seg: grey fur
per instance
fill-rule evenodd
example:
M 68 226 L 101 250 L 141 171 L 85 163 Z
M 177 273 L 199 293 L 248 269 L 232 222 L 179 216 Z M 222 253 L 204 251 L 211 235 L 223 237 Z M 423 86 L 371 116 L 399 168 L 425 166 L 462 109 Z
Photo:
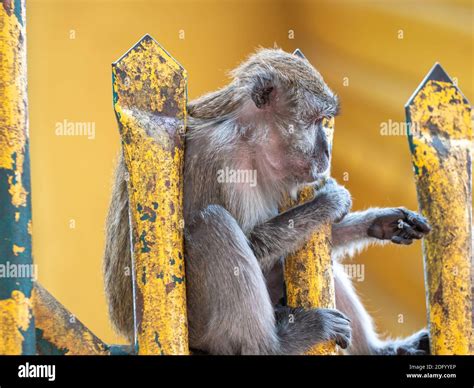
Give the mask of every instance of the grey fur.
M 109 312 L 110 318 L 116 330 L 132 341 L 134 335 L 132 278 L 131 273 L 131 242 L 129 222 L 129 215 L 127 181 L 126 179 L 127 173 L 125 164 L 122 155 L 120 155 L 115 176 L 115 184 L 113 188 L 111 202 L 106 222 L 106 238 L 105 243 L 104 266 L 105 291 L 108 302 Z
M 233 80 L 228 86 L 191 102 L 188 107 L 189 116 L 185 155 L 184 184 L 185 250 L 190 347 L 214 354 L 300 354 L 315 344 L 333 338 L 343 347 L 350 346 L 351 326 L 344 314 L 336 310 L 317 309 L 307 310 L 284 307 L 275 310 L 274 303 L 282 293 L 281 259 L 302 245 L 311 233 L 324 223 L 333 223 L 334 240 L 340 257 L 354 241 L 361 244 L 387 238 L 393 228 L 385 227 L 386 213 L 347 214 L 351 206 L 351 198 L 348 191 L 331 179 L 322 190 L 316 192 L 313 200 L 279 214 L 278 207 L 283 197 L 301 186 L 314 183 L 327 174 L 329 159 L 328 141 L 322 126 L 323 117 L 335 115 L 338 109 L 338 99 L 306 59 L 275 49 L 259 51 L 232 72 Z M 131 267 L 126 177 L 122 158 L 119 163 L 107 224 L 107 235 L 104 262 L 105 281 L 111 319 L 118 330 L 132 341 L 133 333 L 131 277 L 124 276 L 124 267 Z M 233 171 L 244 170 L 256 171 L 259 183 L 254 188 L 246 182 L 217 181 L 218 172 L 226 168 Z M 336 294 L 358 307 L 347 311 L 364 314 L 364 325 L 369 318 L 348 282 L 336 282 L 342 290 Z M 359 335 L 362 345 L 353 345 L 348 348 L 371 353 L 378 339 L 369 323 L 366 332 L 374 335 Z M 408 241 L 408 231 L 398 238 Z M 375 230 L 373 237 L 368 235 L 368 230 Z

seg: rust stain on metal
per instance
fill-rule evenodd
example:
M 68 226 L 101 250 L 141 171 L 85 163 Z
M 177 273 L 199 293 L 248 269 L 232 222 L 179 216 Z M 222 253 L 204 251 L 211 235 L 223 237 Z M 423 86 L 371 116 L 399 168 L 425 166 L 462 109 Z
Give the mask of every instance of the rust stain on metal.
M 186 91 L 187 73 L 153 38 L 147 35 L 113 65 L 114 106 L 122 138 L 123 152 L 130 177 L 129 182 L 130 211 L 134 246 L 133 252 L 135 276 L 135 321 L 139 354 L 188 354 L 188 342 L 185 282 L 177 280 L 184 279 L 183 230 L 182 223 L 184 135 L 186 123 Z
M 424 239 L 423 247 L 428 314 L 432 354 L 438 355 L 461 354 L 469 354 L 472 331 L 472 301 L 470 276 L 472 251 L 472 221 L 471 217 L 472 205 L 471 160 L 472 135 L 471 106 L 438 63 L 430 72 L 406 106 L 407 119 L 411 129 L 409 137 L 420 209 L 422 213 L 429 221 L 433 231 Z

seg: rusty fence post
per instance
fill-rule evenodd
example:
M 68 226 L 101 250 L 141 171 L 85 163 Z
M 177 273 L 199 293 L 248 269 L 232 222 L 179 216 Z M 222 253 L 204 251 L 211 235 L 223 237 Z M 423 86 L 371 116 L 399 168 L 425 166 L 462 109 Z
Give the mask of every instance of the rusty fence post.
M 335 308 L 335 294 L 331 255 L 331 224 L 327 224 L 322 227 L 312 235 L 309 241 L 298 251 L 288 256 L 285 260 L 284 274 L 285 280 L 287 302 L 288 306 L 294 307 L 313 308 Z M 316 346 L 306 353 L 310 355 L 325 355 L 336 354 L 336 344 L 332 341 Z M 297 202 L 291 201 L 285 206 L 287 208 L 306 202 L 314 197 L 314 187 L 305 188 L 298 194 Z M 327 121 L 325 127 L 331 138 L 333 133 L 334 119 Z
M 130 221 L 132 228 L 135 333 L 138 354 L 188 354 L 188 343 L 183 242 L 183 180 L 184 134 L 186 125 L 187 73 L 154 39 L 146 35 L 113 65 L 113 85 L 114 107 L 122 140 L 123 152 L 128 174 L 128 184 L 130 211 Z
M 0 5 L 0 354 L 35 354 L 35 335 L 31 296 L 33 282 L 36 272 L 32 262 L 31 235 L 31 199 L 27 94 L 25 1 L 11 1 L 1 0 Z
M 292 307 L 315 308 L 335 308 L 335 295 L 331 256 L 331 226 L 329 223 L 313 234 L 308 242 L 298 251 L 288 256 L 285 260 L 284 274 L 286 290 L 287 304 Z M 306 354 L 316 355 L 331 354 L 336 354 L 336 344 L 332 341 L 316 346 Z M 308 187 L 299 192 L 297 202 L 289 200 L 283 207 L 288 208 L 312 199 L 314 195 L 314 187 Z M 324 126 L 328 136 L 328 141 L 332 147 L 332 142 L 334 126 L 334 119 L 324 121 Z M 304 56 L 297 49 L 294 54 Z
M 36 353 L 39 355 L 129 355 L 134 354 L 134 350 L 128 345 L 109 345 L 103 342 L 76 317 L 68 310 L 45 289 L 37 282 L 33 286 L 32 299 L 35 319 L 36 339 Z
M 421 212 L 430 222 L 432 230 L 423 242 L 423 249 L 428 317 L 432 353 L 438 355 L 469 354 L 472 329 L 471 281 L 470 277 L 472 250 L 472 192 L 471 169 L 472 125 L 470 104 L 440 65 L 436 63 L 405 106 L 409 131 L 408 136 L 413 165 L 419 205 Z
M 34 309 L 36 328 L 37 353 L 41 355 L 110 355 L 109 347 L 98 338 L 63 306 L 45 289 L 39 283 L 35 283 L 32 297 Z

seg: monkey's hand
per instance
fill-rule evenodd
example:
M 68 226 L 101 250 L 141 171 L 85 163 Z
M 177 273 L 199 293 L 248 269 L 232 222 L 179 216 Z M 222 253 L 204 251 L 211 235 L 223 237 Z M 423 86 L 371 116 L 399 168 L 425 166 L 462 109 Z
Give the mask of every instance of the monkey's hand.
M 322 212 L 327 214 L 327 220 L 331 223 L 336 223 L 341 221 L 349 212 L 352 205 L 352 201 L 350 193 L 345 187 L 340 185 L 332 178 L 328 178 L 324 186 L 320 190 L 316 191 L 313 201 L 316 205 L 315 210 L 317 213 Z
M 264 272 L 270 270 L 281 257 L 293 252 L 304 244 L 315 230 L 325 224 L 331 224 L 341 219 L 349 212 L 351 205 L 351 197 L 349 193 L 344 187 L 338 184 L 331 178 L 322 189 L 318 191 L 312 200 L 296 206 L 255 227 L 247 236 L 251 247 Z
M 368 236 L 383 240 L 389 240 L 397 244 L 410 245 L 413 241 L 413 239 L 422 239 L 431 229 L 426 219 L 419 214 L 403 208 L 388 208 L 386 209 L 381 209 L 367 231 Z

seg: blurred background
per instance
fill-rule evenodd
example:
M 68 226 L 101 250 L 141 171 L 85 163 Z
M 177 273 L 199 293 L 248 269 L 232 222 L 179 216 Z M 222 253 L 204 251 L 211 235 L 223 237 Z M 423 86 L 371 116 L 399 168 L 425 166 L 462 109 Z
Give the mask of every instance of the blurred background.
M 187 69 L 189 76 L 188 94 L 191 99 L 227 84 L 227 72 L 260 46 L 269 47 L 276 45 L 288 51 L 300 48 L 340 97 L 343 111 L 336 121 L 333 155 L 333 176 L 349 188 L 353 196 L 353 209 L 358 210 L 373 206 L 404 206 L 417 209 L 415 187 L 406 136 L 396 134 L 396 129 L 405 122 L 404 104 L 437 60 L 455 80 L 468 99 L 473 102 L 473 2 L 468 0 L 422 1 L 293 1 L 240 0 L 236 1 L 115 1 L 27 0 L 27 14 L 29 93 L 33 198 L 33 249 L 40 282 L 102 340 L 112 343 L 124 342 L 112 330 L 108 320 L 102 280 L 102 255 L 104 240 L 104 222 L 110 195 L 114 165 L 120 148 L 118 132 L 112 106 L 111 64 L 146 33 L 150 34 Z M 368 249 L 352 261 L 360 265 L 356 287 L 374 318 L 381 334 L 403 336 L 423 327 L 426 321 L 421 243 L 409 247 L 389 246 Z M 65 122 L 85 123 L 95 130 L 94 136 L 61 136 L 57 134 Z M 392 135 L 384 136 L 380 130 L 385 127 L 392 128 Z

